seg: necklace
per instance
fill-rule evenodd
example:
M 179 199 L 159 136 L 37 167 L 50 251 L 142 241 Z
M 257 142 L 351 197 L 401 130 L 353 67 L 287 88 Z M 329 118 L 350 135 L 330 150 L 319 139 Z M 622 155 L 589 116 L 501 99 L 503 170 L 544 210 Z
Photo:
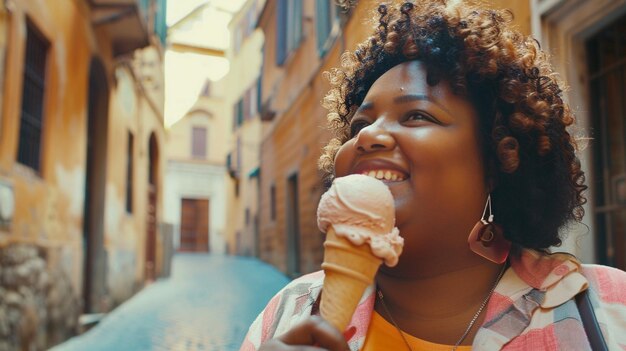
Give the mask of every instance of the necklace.
M 493 293 L 496 287 L 503 275 L 506 269 L 506 263 L 502 268 L 492 287 L 468 325 L 466 329 L 460 338 L 455 344 L 452 349 L 452 351 L 455 351 L 467 336 L 471 330 Z M 398 325 L 395 321 L 388 308 L 385 302 L 383 293 L 379 288 L 377 291 L 377 296 L 395 328 L 396 328 L 408 349 L 408 350 L 413 351 L 409 343 L 404 334 Z

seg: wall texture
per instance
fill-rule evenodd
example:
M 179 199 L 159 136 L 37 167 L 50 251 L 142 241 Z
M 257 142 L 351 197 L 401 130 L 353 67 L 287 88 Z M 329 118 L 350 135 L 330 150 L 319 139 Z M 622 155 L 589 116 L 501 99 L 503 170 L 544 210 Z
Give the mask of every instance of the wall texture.
M 147 278 L 157 276 L 162 269 L 164 258 L 160 256 L 161 234 L 157 229 L 153 275 L 146 274 L 147 226 L 149 209 L 148 194 L 150 186 L 156 192 L 155 211 L 157 223 L 161 221 L 163 163 L 160 159 L 164 140 L 162 102 L 153 98 L 162 87 L 144 85 L 146 76 L 161 77 L 161 50 L 157 45 L 119 57 L 114 57 L 110 27 L 92 25 L 92 11 L 87 1 L 75 0 L 53 1 L 6 1 L 7 11 L 0 10 L 0 54 L 5 53 L 2 74 L 0 134 L 0 336 L 0 349 L 43 349 L 61 341 L 76 331 L 77 318 L 80 312 L 105 312 L 128 298 L 142 286 Z M 40 172 L 18 162 L 23 85 L 25 65 L 27 23 L 34 27 L 49 44 L 45 73 Z M 128 133 L 134 136 L 131 184 L 127 187 Z M 97 172 L 88 177 L 88 144 L 96 144 L 100 151 L 93 159 Z M 87 125 L 91 117 L 98 129 L 90 136 Z M 127 193 L 132 195 L 131 212 L 126 209 Z M 99 96 L 90 108 L 90 91 Z M 150 158 L 150 139 L 156 152 L 157 157 Z M 91 254 L 86 251 L 88 236 L 94 249 Z M 152 166 L 155 182 L 150 185 L 148 174 Z M 100 204 L 87 207 L 86 203 L 97 200 Z M 87 276 L 90 288 L 85 290 Z

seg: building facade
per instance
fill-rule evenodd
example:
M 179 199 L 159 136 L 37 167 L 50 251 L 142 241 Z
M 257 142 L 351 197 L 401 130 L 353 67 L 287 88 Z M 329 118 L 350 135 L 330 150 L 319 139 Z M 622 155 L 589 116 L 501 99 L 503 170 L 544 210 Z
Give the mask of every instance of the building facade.
M 165 0 L 148 0 L 119 2 L 106 0 L 9 1 L 0 5 L 0 175 L 0 319 L 0 350 L 13 349 L 41 350 L 62 341 L 76 332 L 79 313 L 105 312 L 128 298 L 145 284 L 167 270 L 167 255 L 163 252 L 162 199 L 164 137 L 162 95 L 163 90 L 162 49 L 164 35 Z
M 352 50 L 369 35 L 370 27 L 366 20 L 375 12 L 374 2 L 360 1 L 349 11 L 336 7 L 334 1 L 321 0 L 309 1 L 268 0 L 258 20 L 258 25 L 264 32 L 263 64 L 261 84 L 260 117 L 266 124 L 262 130 L 260 168 L 260 200 L 258 249 L 259 257 L 292 276 L 318 270 L 323 257 L 323 236 L 316 225 L 316 211 L 319 200 L 325 189 L 321 173 L 316 166 L 324 144 L 332 137 L 326 128 L 326 110 L 322 108 L 321 102 L 329 87 L 321 73 L 339 65 L 340 55 L 347 50 Z M 497 1 L 496 5 L 512 8 L 515 15 L 515 23 L 525 34 L 530 32 L 530 4 L 525 1 L 515 2 Z
M 228 129 L 228 119 L 224 117 L 223 99 L 210 88 L 212 84 L 208 82 L 193 108 L 181 119 L 172 125 L 167 131 L 167 160 L 165 194 L 165 211 L 166 221 L 173 224 L 174 249 L 184 252 L 201 252 L 222 253 L 226 251 L 225 229 L 226 207 L 226 180 L 225 159 L 227 134 L 223 131 Z
M 260 86 L 263 57 L 263 32 L 255 27 L 256 21 L 265 1 L 261 0 L 248 0 L 233 17 L 229 24 L 232 39 L 226 55 L 230 63 L 229 73 L 222 80 L 225 93 L 224 97 L 231 123 L 227 131 L 231 137 L 228 142 L 229 152 L 226 159 L 228 175 L 227 186 L 227 233 L 229 253 L 247 256 L 258 256 L 259 221 L 260 141 L 265 124 L 259 119 L 260 101 Z
M 563 249 L 574 253 L 587 262 L 596 262 L 626 269 L 626 107 L 624 103 L 626 97 L 626 0 L 578 0 L 574 1 L 552 0 L 530 0 L 532 35 L 539 39 L 543 47 L 553 54 L 553 62 L 562 79 L 570 86 L 564 94 L 576 116 L 578 128 L 571 130 L 581 141 L 580 155 L 589 188 L 587 194 L 588 202 L 585 208 L 584 224 L 570 229 Z
M 334 1 L 314 1 L 306 2 L 269 0 L 266 4 L 257 23 L 265 35 L 261 91 L 261 117 L 267 124 L 262 136 L 260 171 L 260 214 L 259 257 L 292 276 L 319 269 L 323 254 L 323 236 L 316 226 L 316 214 L 317 204 L 325 188 L 317 164 L 323 146 L 330 136 L 326 128 L 326 113 L 320 104 L 329 86 L 320 73 L 338 65 L 341 54 L 366 38 L 366 28 L 358 18 L 365 18 L 368 9 L 361 4 L 347 13 L 334 5 Z
M 171 109 L 167 118 L 179 119 L 167 128 L 167 162 L 165 190 L 166 194 L 165 213 L 167 222 L 173 223 L 174 245 L 176 250 L 184 252 L 209 252 L 219 254 L 227 253 L 227 209 L 228 177 L 225 164 L 230 140 L 231 111 L 226 101 L 228 92 L 223 81 L 215 82 L 217 76 L 223 77 L 221 63 L 227 63 L 224 35 L 232 9 L 220 7 L 213 2 L 205 2 L 171 25 L 168 31 L 168 49 L 166 54 L 170 59 L 166 65 L 168 79 L 176 85 L 170 87 L 170 100 L 177 100 L 180 104 Z M 175 83 L 185 83 L 184 88 Z M 207 36 L 207 30 L 213 34 Z

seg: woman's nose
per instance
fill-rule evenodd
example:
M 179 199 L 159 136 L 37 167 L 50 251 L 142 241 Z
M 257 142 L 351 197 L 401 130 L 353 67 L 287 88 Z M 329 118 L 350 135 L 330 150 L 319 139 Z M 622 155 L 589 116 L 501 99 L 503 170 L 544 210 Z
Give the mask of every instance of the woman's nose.
M 363 153 L 368 152 L 390 150 L 394 148 L 396 143 L 395 139 L 384 126 L 378 123 L 374 123 L 360 130 L 356 137 L 355 144 L 358 151 Z

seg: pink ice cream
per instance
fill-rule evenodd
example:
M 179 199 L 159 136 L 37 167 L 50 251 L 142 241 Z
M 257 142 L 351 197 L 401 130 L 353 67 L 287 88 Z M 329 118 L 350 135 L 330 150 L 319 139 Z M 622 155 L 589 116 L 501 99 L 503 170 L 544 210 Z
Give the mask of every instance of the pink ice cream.
M 368 176 L 355 174 L 335 179 L 332 186 L 322 197 L 319 204 L 317 213 L 318 221 L 318 226 L 325 234 L 331 225 L 337 236 L 344 237 L 356 246 L 368 243 L 373 254 L 383 260 L 387 266 L 395 266 L 402 251 L 404 240 L 395 226 L 395 215 L 394 200 L 387 186 L 381 181 Z

